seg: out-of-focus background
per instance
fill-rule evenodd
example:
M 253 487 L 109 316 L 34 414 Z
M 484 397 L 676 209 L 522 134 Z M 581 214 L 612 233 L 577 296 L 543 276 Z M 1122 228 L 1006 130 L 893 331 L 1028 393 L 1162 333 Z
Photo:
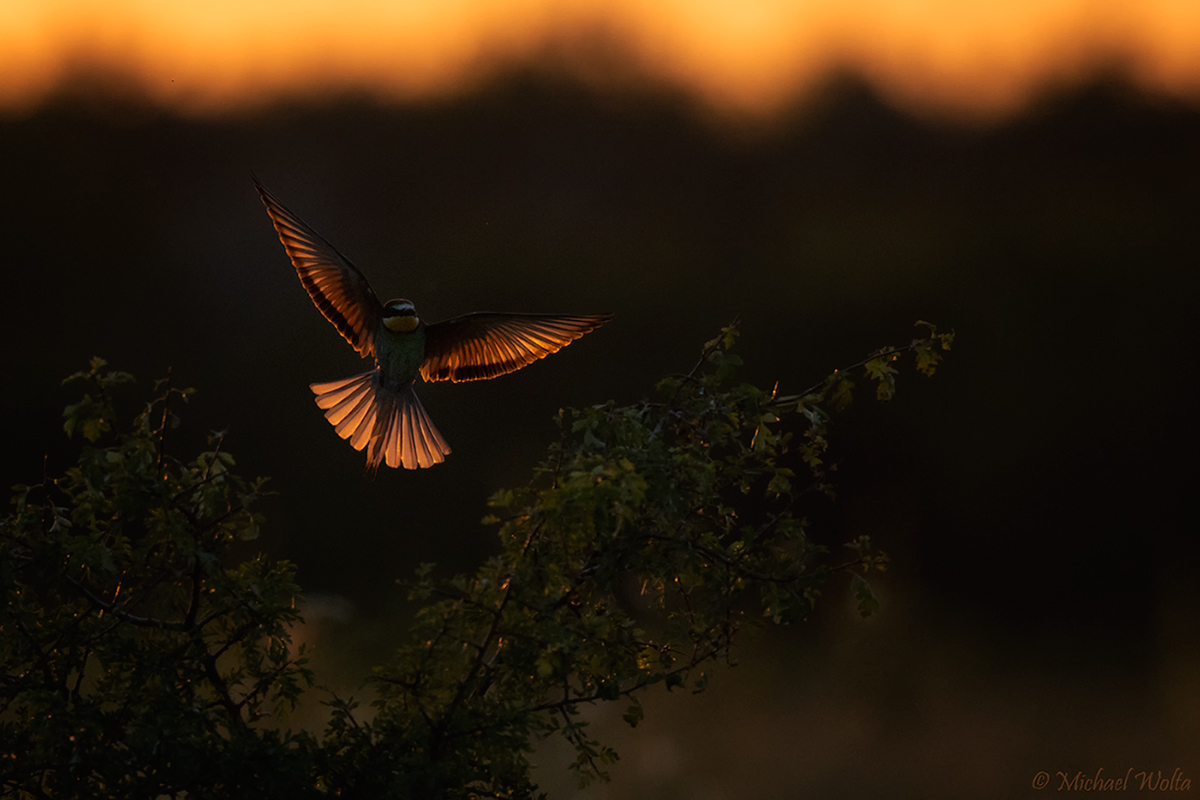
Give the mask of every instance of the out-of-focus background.
M 201 390 L 186 413 L 181 448 L 222 427 L 245 473 L 272 476 L 264 549 L 299 564 L 319 667 L 330 682 L 349 688 L 403 636 L 401 579 L 426 560 L 463 572 L 494 550 L 493 531 L 478 524 L 491 491 L 523 482 L 556 430 L 550 419 L 559 407 L 642 398 L 660 376 L 691 367 L 705 338 L 740 314 L 748 379 L 796 391 L 883 343 L 905 344 L 918 317 L 958 331 L 954 353 L 932 381 L 906 374 L 894 403 L 856 407 L 835 431 L 841 494 L 818 535 L 830 543 L 868 533 L 895 561 L 880 585 L 883 610 L 863 621 L 836 585 L 807 625 L 759 633 L 703 695 L 651 693 L 645 723 L 629 731 L 616 709 L 596 709 L 593 722 L 623 754 L 610 784 L 576 792 L 557 744 L 537 752 L 543 786 L 556 798 L 1019 797 L 1055 791 L 1064 776 L 1180 775 L 1200 791 L 1200 673 L 1195 404 L 1200 323 L 1200 5 L 1167 1 L 913 0 L 580 1 L 520 0 L 142 3 L 131 0 L 6 0 L 0 7 L 0 322 L 4 485 L 40 480 L 44 456 L 56 470 L 68 462 L 58 411 L 76 395 L 58 382 L 96 354 L 148 382 L 165 374 Z M 441 467 L 362 478 L 363 456 L 335 437 L 306 386 L 366 369 L 302 292 L 252 187 L 251 172 L 362 268 L 382 297 L 409 296 L 429 320 L 476 310 L 615 312 L 615 321 L 555 356 L 497 382 L 420 388 L 426 408 L 455 451 Z

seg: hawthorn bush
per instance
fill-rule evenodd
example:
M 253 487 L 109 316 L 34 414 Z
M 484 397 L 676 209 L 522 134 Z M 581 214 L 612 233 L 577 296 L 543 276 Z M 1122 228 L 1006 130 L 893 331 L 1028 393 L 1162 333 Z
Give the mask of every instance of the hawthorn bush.
M 0 785 L 7 797 L 208 797 L 517 798 L 536 796 L 527 756 L 538 739 L 559 734 L 573 744 L 581 783 L 601 778 L 618 756 L 589 734 L 579 710 L 589 703 L 622 702 L 630 726 L 642 720 L 641 693 L 652 686 L 704 688 L 708 668 L 726 659 L 739 631 L 760 618 L 783 624 L 805 618 L 834 574 L 846 574 L 862 615 L 877 607 L 866 576 L 888 563 L 864 536 L 835 553 L 811 540 L 803 508 L 832 493 L 825 462 L 831 414 L 849 403 L 863 379 L 885 400 L 893 396 L 901 355 L 912 355 L 918 371 L 931 376 L 953 337 L 921 322 L 926 334 L 901 348 L 886 347 L 797 394 L 785 396 L 740 382 L 733 325 L 707 344 L 693 370 L 660 381 L 654 399 L 626 406 L 611 403 L 560 413 L 561 434 L 527 487 L 495 493 L 486 522 L 499 528 L 500 551 L 471 575 L 436 580 L 432 564 L 421 566 L 407 588 L 417 609 L 408 641 L 366 680 L 369 708 L 328 693 L 329 721 L 321 733 L 285 729 L 286 714 L 306 691 L 323 691 L 288 631 L 301 620 L 294 566 L 262 556 L 239 560 L 234 545 L 255 538 L 263 520 L 252 510 L 264 481 L 240 478 L 218 432 L 207 451 L 186 462 L 167 452 L 178 406 L 192 393 L 160 380 L 144 410 L 126 427 L 115 419 L 111 395 L 133 379 L 98 360 L 66 380 L 88 385 L 81 400 L 65 409 L 65 431 L 85 439 L 76 465 L 35 485 L 15 487 L 14 510 L 0 524 Z

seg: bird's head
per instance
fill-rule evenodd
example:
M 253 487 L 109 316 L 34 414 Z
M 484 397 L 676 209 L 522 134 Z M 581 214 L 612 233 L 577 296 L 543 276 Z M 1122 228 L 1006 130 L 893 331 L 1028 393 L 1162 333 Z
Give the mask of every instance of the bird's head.
M 385 305 L 383 317 L 384 324 L 389 330 L 397 332 L 412 332 L 420 322 L 412 302 L 406 299 L 392 299 Z

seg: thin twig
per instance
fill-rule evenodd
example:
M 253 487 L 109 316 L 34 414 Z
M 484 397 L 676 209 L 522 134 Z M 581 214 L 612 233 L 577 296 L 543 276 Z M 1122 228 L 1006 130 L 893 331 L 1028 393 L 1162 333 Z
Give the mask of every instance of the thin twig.
M 134 615 L 125 611 L 123 606 L 107 602 L 100 598 L 85 585 L 69 576 L 64 574 L 64 579 L 99 609 L 114 616 L 123 621 L 139 627 L 146 627 L 185 632 L 191 629 L 183 623 L 166 621 L 150 617 Z
M 835 374 L 850 372 L 880 358 L 892 356 L 892 360 L 904 353 L 910 352 L 917 347 L 916 342 L 899 348 L 883 348 L 879 351 L 845 368 L 837 369 L 824 379 L 798 394 L 775 398 L 767 406 L 789 405 L 801 400 L 815 393 L 826 385 Z
M 162 396 L 163 400 L 163 406 L 160 424 L 158 448 L 156 463 L 156 472 L 161 469 L 165 451 L 165 442 L 167 427 L 169 403 L 171 392 L 171 377 L 172 367 L 168 366 L 167 375 L 165 379 L 165 390 Z

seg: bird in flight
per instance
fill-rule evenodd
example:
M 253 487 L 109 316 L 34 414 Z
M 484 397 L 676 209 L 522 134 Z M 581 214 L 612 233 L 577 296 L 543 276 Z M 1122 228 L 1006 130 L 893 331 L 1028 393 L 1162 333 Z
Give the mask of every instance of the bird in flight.
M 425 381 L 451 380 L 455 382 L 489 379 L 517 370 L 562 348 L 608 321 L 612 314 L 564 315 L 479 312 L 427 324 L 407 298 L 381 303 L 361 272 L 344 256 L 280 202 L 255 179 L 255 183 L 281 241 L 313 303 L 362 357 L 374 357 L 375 369 L 344 380 L 310 384 L 318 405 L 341 438 L 347 439 L 356 450 L 367 449 L 367 473 L 374 473 L 383 462 L 394 468 L 418 469 L 441 463 L 451 450 L 417 399 L 412 386 L 419 374 Z

